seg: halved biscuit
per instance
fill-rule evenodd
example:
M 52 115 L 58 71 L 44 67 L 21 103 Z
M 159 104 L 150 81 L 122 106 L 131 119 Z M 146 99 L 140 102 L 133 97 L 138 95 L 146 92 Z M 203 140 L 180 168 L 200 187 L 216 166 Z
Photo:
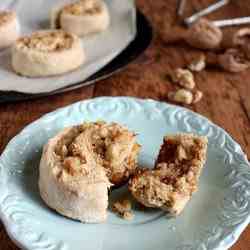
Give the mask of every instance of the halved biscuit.
M 158 158 L 156 162 L 155 169 L 151 170 L 147 169 L 141 170 L 130 180 L 129 188 L 133 196 L 141 203 L 147 207 L 154 207 L 163 209 L 173 215 L 181 213 L 187 203 L 190 199 L 192 195 L 198 188 L 198 182 L 201 172 L 206 160 L 207 142 L 207 137 L 198 136 L 191 134 L 177 134 L 179 135 L 167 136 L 164 138 L 164 142 L 161 148 Z

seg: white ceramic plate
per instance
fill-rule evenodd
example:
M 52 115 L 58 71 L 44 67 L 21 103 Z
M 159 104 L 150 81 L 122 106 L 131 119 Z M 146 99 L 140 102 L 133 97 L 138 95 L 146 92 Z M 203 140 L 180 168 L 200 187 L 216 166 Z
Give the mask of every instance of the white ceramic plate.
M 223 130 L 201 116 L 186 109 L 150 100 L 143 100 L 131 98 L 108 98 L 104 97 L 80 102 L 58 110 L 45 116 L 28 126 L 8 144 L 0 159 L 0 216 L 10 236 L 18 246 L 30 250 L 165 250 L 224 250 L 229 248 L 237 239 L 250 220 L 250 177 L 249 164 L 239 145 Z M 110 212 L 107 222 L 103 224 L 83 224 L 63 217 L 46 207 L 40 198 L 37 185 L 38 177 L 38 167 L 43 144 L 51 137 L 64 127 L 80 123 L 84 121 L 94 121 L 98 119 L 122 123 L 139 134 L 138 139 L 143 147 L 140 156 L 140 165 L 152 167 L 164 135 L 179 132 L 192 132 L 202 135 L 207 135 L 209 139 L 208 156 L 207 163 L 201 178 L 199 190 L 193 197 L 183 213 L 178 218 L 167 218 L 162 211 L 150 209 L 143 212 L 135 208 L 135 220 L 128 222 L 119 218 L 114 214 Z M 124 187 L 111 193 L 111 200 L 127 193 L 127 189 Z
M 102 68 L 124 50 L 128 45 L 136 36 L 136 9 L 133 0 L 105 0 L 108 5 L 111 17 L 111 24 L 108 30 L 101 33 L 88 36 L 82 39 L 87 56 L 87 62 L 78 69 L 72 72 L 58 76 L 43 78 L 28 78 L 19 76 L 14 73 L 11 67 L 10 56 L 10 49 L 0 51 L 0 90 L 5 91 L 16 91 L 24 93 L 44 93 L 49 92 L 83 81 Z M 52 7 L 65 2 L 72 2 L 73 0 L 7 0 L 0 0 L 0 9 L 11 9 L 17 12 L 21 24 L 22 34 L 27 34 L 40 29 L 49 29 L 49 14 Z

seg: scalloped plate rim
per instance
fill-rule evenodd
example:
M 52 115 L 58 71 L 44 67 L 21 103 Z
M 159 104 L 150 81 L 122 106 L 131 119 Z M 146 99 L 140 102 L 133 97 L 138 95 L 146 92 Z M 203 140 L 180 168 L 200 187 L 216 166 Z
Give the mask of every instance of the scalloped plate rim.
M 85 104 L 89 102 L 93 102 L 103 100 L 109 100 L 111 99 L 119 101 L 120 100 L 127 100 L 135 102 L 150 102 L 156 104 L 165 105 L 169 107 L 174 109 L 178 109 L 191 114 L 202 119 L 215 128 L 220 131 L 234 143 L 238 148 L 240 153 L 244 158 L 245 163 L 250 167 L 250 164 L 247 159 L 247 156 L 242 149 L 239 143 L 225 130 L 214 123 L 204 116 L 193 111 L 189 109 L 180 106 L 167 103 L 148 98 L 141 98 L 122 96 L 113 97 L 107 96 L 102 96 L 100 97 L 90 98 L 70 104 L 43 115 L 39 118 L 26 126 L 16 135 L 11 139 L 5 147 L 0 156 L 0 162 L 2 157 L 5 152 L 14 142 L 17 138 L 22 136 L 25 132 L 34 126 L 42 120 L 53 116 L 73 106 L 81 104 Z M 224 250 L 228 249 L 234 245 L 239 238 L 241 234 L 246 228 L 250 222 L 250 210 L 248 214 L 244 221 L 235 227 L 232 233 L 228 233 L 223 239 L 221 239 L 220 245 L 213 250 Z M 33 250 L 34 248 L 26 247 L 23 239 L 16 234 L 14 229 L 15 225 L 10 223 L 5 217 L 5 215 L 0 208 L 0 218 L 9 237 L 16 245 L 22 249 L 29 250 Z M 0 193 L 2 192 L 0 189 Z M 0 173 L 1 176 L 1 170 Z M 1 187 L 1 181 L 0 184 Z

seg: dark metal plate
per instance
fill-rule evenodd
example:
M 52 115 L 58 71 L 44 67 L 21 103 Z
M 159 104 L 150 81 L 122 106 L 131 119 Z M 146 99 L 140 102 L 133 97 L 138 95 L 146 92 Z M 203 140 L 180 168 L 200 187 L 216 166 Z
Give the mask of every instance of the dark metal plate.
M 68 91 L 92 84 L 98 81 L 106 78 L 124 69 L 127 65 L 133 61 L 147 49 L 150 44 L 152 40 L 153 33 L 152 28 L 150 24 L 147 20 L 145 16 L 137 9 L 137 33 L 136 37 L 129 45 L 126 49 L 102 69 L 84 81 L 85 82 L 76 83 L 58 90 L 52 92 L 39 94 L 26 94 L 18 92 L 12 91 L 0 91 L 0 103 L 20 101 L 25 100 L 38 98 L 43 96 L 47 96 Z

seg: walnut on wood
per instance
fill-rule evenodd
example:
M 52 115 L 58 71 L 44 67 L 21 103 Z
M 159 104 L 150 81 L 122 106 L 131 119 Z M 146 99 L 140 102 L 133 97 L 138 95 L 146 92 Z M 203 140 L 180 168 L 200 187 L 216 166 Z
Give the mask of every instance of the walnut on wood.
M 233 48 L 234 49 L 229 49 L 223 54 L 218 55 L 218 65 L 223 69 L 226 71 L 234 73 L 236 73 L 244 71 L 249 68 L 250 64 L 250 63 L 247 59 L 244 52 L 239 49 Z
M 195 85 L 194 77 L 191 71 L 187 69 L 178 68 L 174 70 L 171 75 L 172 81 L 179 84 L 181 86 L 187 89 L 192 89 L 194 88 L 196 84 Z
M 171 92 L 168 93 L 168 99 L 171 101 L 183 104 L 191 104 L 193 100 L 193 96 L 192 92 L 186 89 L 179 89 L 179 90 Z

